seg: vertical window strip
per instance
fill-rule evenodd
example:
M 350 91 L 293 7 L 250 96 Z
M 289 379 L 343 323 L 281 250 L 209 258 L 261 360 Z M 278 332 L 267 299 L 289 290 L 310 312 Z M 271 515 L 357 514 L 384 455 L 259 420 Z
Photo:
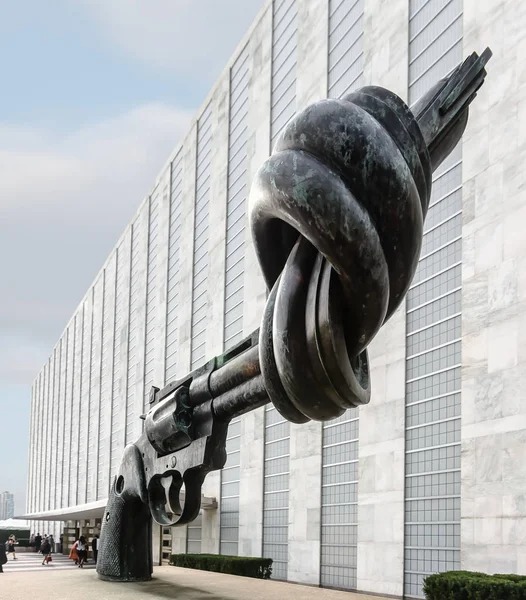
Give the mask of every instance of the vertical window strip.
M 239 497 L 240 475 L 240 419 L 239 417 L 232 420 L 229 426 L 226 445 L 227 453 L 227 460 L 221 474 L 220 517 L 220 554 L 229 555 L 238 555 L 239 551 Z
M 88 439 L 87 484 L 87 503 L 96 500 L 96 491 L 98 435 L 100 400 L 101 361 L 102 343 L 101 337 L 102 329 L 103 307 L 103 299 L 104 283 L 102 275 L 94 285 L 93 302 L 92 339 L 90 365 L 90 401 Z
M 364 59 L 363 55 L 364 9 L 364 0 L 329 0 L 329 50 L 328 73 L 328 95 L 332 98 L 340 98 L 363 85 L 363 79 Z
M 135 439 L 139 430 L 139 412 L 137 408 L 136 393 L 136 383 L 137 363 L 140 353 L 138 346 L 138 334 L 140 299 L 141 292 L 144 284 L 140 272 L 141 250 L 144 237 L 139 214 L 132 225 L 131 246 L 130 291 L 128 346 L 128 358 L 126 404 L 126 444 L 132 443 Z
M 70 488 L 69 491 L 69 505 L 73 506 L 77 504 L 78 496 L 78 476 L 79 454 L 80 447 L 79 438 L 81 397 L 80 393 L 81 379 L 82 353 L 82 310 L 79 310 L 74 318 L 74 359 L 72 389 L 71 441 L 70 449 L 71 457 L 69 479 Z
M 110 430 L 111 437 L 110 458 L 110 486 L 117 472 L 124 448 L 123 414 L 127 406 L 124 399 L 125 391 L 123 384 L 123 362 L 126 358 L 122 351 L 122 342 L 125 332 L 128 315 L 126 309 L 128 304 L 127 299 L 129 295 L 129 281 L 128 277 L 130 266 L 130 259 L 125 250 L 125 240 L 123 239 L 117 248 L 116 257 L 115 313 L 115 332 L 113 346 L 113 374 L 112 397 L 111 425 Z
M 244 267 L 245 245 L 247 182 L 247 160 L 249 88 L 249 48 L 245 48 L 238 57 L 231 69 L 230 76 L 229 146 L 226 236 L 224 327 L 223 344 L 226 351 L 243 338 Z
M 290 423 L 283 418 L 274 407 L 268 404 L 265 408 L 264 483 L 263 516 L 263 556 L 273 558 L 273 579 L 287 580 L 288 575 L 288 523 L 289 489 L 290 437 Z
M 202 541 L 202 510 L 196 519 L 192 522 L 188 524 L 187 529 L 187 553 L 192 554 L 196 554 L 201 553 Z
M 87 455 L 89 414 L 91 383 L 91 334 L 93 305 L 86 299 L 83 306 L 82 350 L 81 387 L 81 408 L 79 442 L 78 495 L 80 505 L 86 502 L 86 486 L 87 468 L 86 459 Z
M 114 294 L 115 286 L 115 265 L 116 257 L 114 252 L 104 271 L 104 283 L 103 302 L 101 367 L 99 413 L 97 467 L 97 500 L 106 497 L 108 492 L 108 483 L 109 449 L 111 417 L 112 391 L 112 382 L 111 378 L 113 351 L 115 298 Z
M 178 330 L 179 295 L 180 291 L 179 285 L 180 281 L 181 219 L 182 187 L 182 169 L 183 165 L 182 152 L 180 151 L 172 163 L 171 172 L 170 210 L 169 231 L 168 268 L 166 334 L 165 371 L 165 382 L 168 383 L 177 377 L 177 360 L 179 339 Z
M 156 340 L 158 325 L 158 316 L 159 284 L 160 276 L 157 261 L 159 238 L 159 228 L 160 186 L 157 186 L 150 200 L 149 209 L 148 247 L 147 268 L 146 326 L 145 333 L 144 376 L 143 409 L 146 413 L 151 388 L 154 383 L 157 345 Z
M 357 589 L 357 521 L 358 503 L 357 497 L 358 479 L 358 409 L 354 408 L 347 411 L 340 417 L 323 424 L 322 433 L 322 474 L 320 579 L 321 585 L 349 589 Z
M 206 359 L 206 329 L 208 325 L 209 314 L 208 299 L 208 272 L 209 208 L 212 150 L 212 106 L 210 102 L 199 119 L 197 127 L 197 156 L 194 234 L 191 327 L 191 369 L 198 368 Z
M 460 282 L 452 266 L 461 262 L 461 242 L 455 220 L 447 221 L 461 210 L 461 204 L 455 200 L 455 192 L 461 185 L 461 150 L 458 146 L 434 175 L 431 203 L 437 206 L 429 213 L 437 212 L 436 222 L 447 224 L 429 229 L 424 238 L 424 247 L 431 249 L 446 249 L 420 261 L 414 280 L 426 282 L 410 288 L 407 298 L 407 357 L 419 350 L 416 357 L 406 359 L 406 467 L 404 590 L 406 598 L 423 598 L 422 581 L 430 573 L 460 569 L 460 344 L 458 337 L 458 315 L 461 311 L 461 296 L 457 292 Z M 462 61 L 462 0 L 429 0 L 423 8 L 414 0 L 410 0 L 410 32 L 409 101 L 412 106 L 427 89 Z M 425 328 L 416 337 L 413 330 L 418 331 L 421 326 Z
M 297 7 L 296 0 L 273 0 L 273 28 L 272 61 L 271 108 L 271 147 L 273 147 L 282 129 L 295 114 L 296 106 L 296 76 L 297 54 Z
M 56 409 L 56 415 L 55 419 L 56 423 L 56 434 L 54 444 L 54 453 L 53 461 L 55 465 L 52 489 L 53 501 L 53 507 L 56 508 L 60 507 L 58 493 L 59 469 L 58 462 L 60 438 L 60 425 L 61 403 L 62 373 L 62 338 L 58 343 L 55 349 L 56 365 L 55 397 Z

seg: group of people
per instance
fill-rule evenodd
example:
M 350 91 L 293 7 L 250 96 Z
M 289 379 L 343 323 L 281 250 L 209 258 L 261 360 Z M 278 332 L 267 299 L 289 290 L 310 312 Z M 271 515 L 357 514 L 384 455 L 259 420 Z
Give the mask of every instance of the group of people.
M 46 535 L 42 536 L 38 533 L 31 535 L 29 545 L 35 549 L 35 552 L 41 553 L 43 558 L 42 565 L 47 566 L 52 560 L 51 556 L 55 551 L 55 543 L 53 535 Z M 69 556 L 79 568 L 83 568 L 88 556 L 88 543 L 85 537 L 81 535 L 72 546 Z M 8 562 L 8 555 L 12 554 L 14 560 L 18 560 L 16 556 L 16 547 L 18 543 L 15 536 L 11 535 L 5 543 L 0 545 L 0 573 L 3 573 L 3 565 Z M 91 547 L 94 561 L 97 562 L 98 548 L 98 536 L 96 535 L 91 542 Z M 60 538 L 60 550 L 62 549 L 63 539 L 63 535 Z
M 31 534 L 29 544 L 30 547 L 34 548 L 34 551 L 38 553 L 41 552 L 42 546 L 46 545 L 47 547 L 48 543 L 51 547 L 50 553 L 55 553 L 55 542 L 54 538 L 52 534 L 48 535 L 41 536 L 40 533 L 35 534 Z M 61 543 L 62 541 L 62 535 L 61 537 Z

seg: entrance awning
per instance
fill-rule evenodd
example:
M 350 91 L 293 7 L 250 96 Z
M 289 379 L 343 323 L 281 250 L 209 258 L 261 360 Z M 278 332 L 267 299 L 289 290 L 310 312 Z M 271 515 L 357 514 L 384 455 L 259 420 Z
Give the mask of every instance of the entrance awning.
M 97 501 L 77 506 L 61 508 L 37 513 L 31 513 L 15 517 L 17 519 L 33 520 L 52 521 L 87 520 L 97 518 L 102 518 L 107 503 L 107 499 Z M 217 503 L 216 499 L 203 496 L 201 498 L 201 507 L 205 510 L 217 509 Z

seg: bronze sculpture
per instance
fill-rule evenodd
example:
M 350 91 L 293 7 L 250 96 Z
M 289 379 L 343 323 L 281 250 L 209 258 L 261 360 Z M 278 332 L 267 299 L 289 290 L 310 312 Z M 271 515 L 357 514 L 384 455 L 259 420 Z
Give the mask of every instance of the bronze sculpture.
M 143 581 L 152 578 L 151 517 L 163 527 L 189 523 L 199 514 L 202 484 L 208 472 L 222 468 L 226 460 L 226 436 L 230 419 L 271 402 L 283 417 L 294 423 L 333 419 L 349 408 L 369 402 L 370 393 L 367 345 L 404 298 L 417 267 L 430 192 L 432 173 L 458 143 L 467 124 L 468 107 L 485 78 L 485 65 L 492 53 L 488 49 L 479 57 L 475 52 L 448 77 L 440 81 L 410 110 L 398 96 L 380 87 L 366 87 L 339 100 L 319 101 L 298 114 L 282 131 L 272 154 L 256 175 L 250 194 L 250 217 L 255 247 L 269 293 L 260 329 L 231 350 L 162 389 L 153 388 L 142 436 L 127 447 L 104 514 L 97 569 L 100 578 L 115 581 Z M 186 494 L 181 502 L 183 483 Z

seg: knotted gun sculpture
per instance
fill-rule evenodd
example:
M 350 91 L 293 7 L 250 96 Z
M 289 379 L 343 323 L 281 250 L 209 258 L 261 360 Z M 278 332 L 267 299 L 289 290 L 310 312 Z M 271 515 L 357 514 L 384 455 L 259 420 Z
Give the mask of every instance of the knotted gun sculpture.
M 271 402 L 284 418 L 296 424 L 334 419 L 348 409 L 369 402 L 370 387 L 367 345 L 403 300 L 417 267 L 430 194 L 432 174 L 460 140 L 467 123 L 468 107 L 485 78 L 485 65 L 492 53 L 487 49 L 480 57 L 474 53 L 448 77 L 440 81 L 410 110 L 398 96 L 381 87 L 366 87 L 339 100 L 319 101 L 298 114 L 284 129 L 271 155 L 256 175 L 250 194 L 250 217 L 254 243 L 269 294 L 260 328 L 230 351 L 162 389 L 153 388 L 143 433 L 135 443 L 127 446 L 104 513 L 97 569 L 100 578 L 116 581 L 138 581 L 152 578 L 151 518 L 164 527 L 188 524 L 200 511 L 202 485 L 207 473 L 225 466 L 227 426 L 232 418 Z

